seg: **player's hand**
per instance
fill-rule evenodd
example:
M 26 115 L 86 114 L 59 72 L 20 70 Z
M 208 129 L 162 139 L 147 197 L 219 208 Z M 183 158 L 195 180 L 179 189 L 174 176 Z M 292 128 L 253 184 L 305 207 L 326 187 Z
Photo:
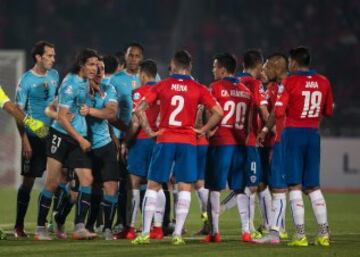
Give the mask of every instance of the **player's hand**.
M 89 115 L 90 111 L 90 107 L 86 106 L 88 105 L 84 105 L 83 106 L 82 105 L 80 109 L 80 113 L 82 116 L 86 116 Z
M 91 150 L 91 143 L 87 140 L 84 138 L 82 138 L 79 142 L 80 148 L 81 148 L 83 152 L 87 152 Z
M 265 146 L 263 144 L 265 140 L 267 133 L 263 131 L 261 131 L 257 136 L 256 141 L 258 146 L 259 145 L 261 147 Z
M 128 148 L 126 144 L 124 143 L 121 144 L 120 153 L 121 157 L 124 162 L 126 162 L 128 158 Z
M 200 129 L 194 128 L 193 129 L 193 130 L 196 134 L 201 135 L 205 135 L 206 131 L 204 131 L 201 127 Z
M 209 138 L 213 137 L 218 129 L 218 127 L 215 128 L 207 133 L 207 137 Z
M 29 141 L 27 136 L 24 136 L 22 139 L 22 153 L 26 160 L 30 160 L 32 156 L 32 149 Z
M 158 136 L 159 134 L 160 136 L 160 131 L 155 131 L 157 132 L 152 131 L 148 131 L 150 132 L 147 132 L 147 134 L 150 138 L 154 138 Z

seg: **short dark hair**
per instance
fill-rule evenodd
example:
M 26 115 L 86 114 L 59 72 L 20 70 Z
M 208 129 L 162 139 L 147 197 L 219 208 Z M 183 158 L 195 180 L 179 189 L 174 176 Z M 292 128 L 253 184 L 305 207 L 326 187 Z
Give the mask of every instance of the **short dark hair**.
M 126 66 L 125 55 L 126 54 L 122 51 L 119 51 L 115 53 L 115 58 L 116 56 L 119 65 L 123 65 Z
M 173 57 L 173 61 L 175 62 L 176 66 L 180 67 L 181 68 L 188 68 L 191 66 L 192 58 L 190 53 L 186 50 L 180 50 L 175 53 Z
M 155 61 L 150 59 L 145 59 L 147 60 L 142 61 L 139 66 L 140 68 L 140 72 L 144 72 L 149 76 L 155 78 L 157 74 L 157 66 Z
M 139 48 L 141 51 L 143 55 L 144 53 L 144 48 L 142 44 L 138 42 L 132 42 L 128 44 L 126 48 L 126 51 L 131 47 Z
M 236 68 L 237 66 L 237 62 L 235 56 L 229 53 L 223 53 L 215 55 L 213 59 L 216 60 L 217 60 L 217 64 L 221 67 L 225 68 L 227 72 L 231 73 L 231 74 L 235 73 Z
M 263 57 L 261 51 L 258 49 L 250 49 L 244 53 L 243 58 L 243 65 L 245 69 L 248 69 L 255 68 L 258 64 L 263 63 Z
M 45 47 L 54 48 L 55 48 L 55 45 L 47 41 L 42 40 L 37 42 L 36 42 L 31 51 L 31 55 L 33 59 L 34 62 L 36 62 L 36 60 L 35 56 L 38 55 L 42 56 L 43 55 L 45 51 Z
M 116 70 L 118 66 L 118 61 L 116 57 L 111 55 L 105 55 L 103 58 L 103 59 L 105 66 L 105 73 L 108 74 L 113 74 Z
M 311 62 L 311 56 L 310 49 L 304 46 L 299 46 L 299 47 L 291 49 L 289 53 L 289 57 L 297 62 L 299 66 L 303 66 L 307 67 L 310 66 Z
M 283 59 L 285 62 L 287 67 L 288 63 L 288 58 L 284 53 L 280 52 L 275 52 L 271 54 L 265 59 L 272 59 L 274 58 L 279 59 Z
M 99 58 L 97 51 L 92 49 L 87 48 L 85 49 L 84 49 L 77 54 L 76 57 L 75 61 L 70 71 L 72 73 L 76 74 L 80 71 L 81 67 L 82 66 L 86 63 L 88 59 L 94 57 Z

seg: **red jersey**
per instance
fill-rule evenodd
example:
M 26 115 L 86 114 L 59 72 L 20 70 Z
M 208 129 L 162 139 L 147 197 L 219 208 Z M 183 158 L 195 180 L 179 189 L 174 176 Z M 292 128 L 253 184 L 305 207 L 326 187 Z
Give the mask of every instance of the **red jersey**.
M 224 79 L 213 83 L 210 86 L 212 94 L 219 103 L 224 112 L 224 116 L 218 126 L 214 136 L 210 138 L 210 144 L 215 145 L 245 145 L 246 137 L 246 122 L 249 110 L 252 103 L 252 95 L 249 89 L 236 78 L 232 77 L 225 77 Z
M 267 105 L 267 102 L 261 81 L 254 78 L 248 73 L 241 73 L 240 75 L 240 79 L 241 83 L 245 84 L 251 92 L 253 97 L 253 103 L 251 107 L 252 115 L 252 121 L 251 128 L 248 141 L 247 144 L 249 146 L 256 146 L 256 138 L 261 128 L 261 121 L 259 113 L 259 108 L 263 105 Z
M 157 120 L 159 113 L 159 111 L 160 107 L 158 103 L 153 103 L 145 112 L 150 126 L 153 131 L 158 131 Z M 133 109 L 135 109 L 137 105 L 141 100 L 150 90 L 156 83 L 157 82 L 149 82 L 133 91 Z M 148 138 L 148 136 L 142 128 L 141 128 L 136 138 L 139 139 L 144 139 Z
M 269 132 L 268 136 L 267 137 L 267 142 L 265 142 L 265 146 L 270 146 L 274 143 L 276 143 L 280 142 L 281 135 L 283 128 L 284 130 L 285 122 L 285 117 L 283 116 L 278 118 L 277 117 L 275 127 L 276 125 L 276 132 L 274 136 L 273 132 Z M 269 106 L 269 112 L 273 111 L 273 109 L 275 105 L 277 100 L 281 95 L 281 93 L 279 93 L 279 86 L 281 92 L 281 85 L 275 82 L 271 82 L 268 86 L 267 91 Z
M 321 116 L 331 116 L 333 112 L 333 97 L 330 84 L 327 78 L 316 73 L 315 71 L 310 70 L 308 71 L 302 71 L 291 74 L 283 81 L 283 86 L 280 85 L 278 92 L 280 94 L 276 103 L 276 117 L 286 116 L 286 121 L 285 126 L 288 127 L 315 128 L 319 127 Z
M 206 87 L 193 80 L 190 76 L 186 75 L 174 74 L 168 78 L 161 81 L 151 89 L 144 99 L 147 103 L 151 104 L 158 100 L 160 101 L 160 134 L 157 138 L 157 142 L 180 143 L 185 143 L 196 144 L 196 134 L 193 130 L 199 103 L 203 105 L 209 110 L 217 104 L 215 100 L 208 91 Z

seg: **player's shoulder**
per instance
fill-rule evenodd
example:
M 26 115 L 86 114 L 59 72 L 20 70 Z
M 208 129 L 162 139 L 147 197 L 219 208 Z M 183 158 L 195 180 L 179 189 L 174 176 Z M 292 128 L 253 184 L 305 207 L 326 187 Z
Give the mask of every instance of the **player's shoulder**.
M 56 77 L 54 78 L 59 78 L 59 72 L 55 69 L 52 69 L 48 70 L 48 72 L 49 76 Z
M 316 73 L 314 76 L 316 79 L 324 83 L 329 84 L 330 84 L 330 82 L 328 78 L 324 75 L 319 73 Z
M 240 82 L 236 84 L 237 88 L 241 90 L 242 91 L 246 92 L 251 93 L 251 91 L 244 83 Z
M 19 80 L 19 84 L 23 84 L 30 81 L 34 79 L 34 75 L 31 69 L 27 71 L 22 74 Z
M 217 81 L 212 81 L 214 82 L 210 83 L 209 87 L 212 89 L 215 89 L 223 86 L 223 84 L 222 80 L 215 80 Z

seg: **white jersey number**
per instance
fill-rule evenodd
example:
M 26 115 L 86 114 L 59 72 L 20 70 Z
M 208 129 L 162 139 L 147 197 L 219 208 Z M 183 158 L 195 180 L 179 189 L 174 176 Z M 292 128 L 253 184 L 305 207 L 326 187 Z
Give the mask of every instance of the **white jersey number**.
M 176 95 L 171 98 L 171 105 L 176 107 L 170 115 L 169 120 L 169 125 L 176 126 L 182 126 L 182 122 L 177 120 L 176 121 L 176 116 L 183 110 L 184 106 L 184 97 L 180 95 Z
M 303 97 L 304 95 L 304 105 L 303 110 L 301 114 L 301 118 L 315 118 L 319 117 L 321 105 L 322 95 L 323 94 L 319 91 L 313 91 L 315 92 L 307 91 L 303 91 L 302 94 Z
M 230 101 L 225 102 L 224 107 L 224 111 L 228 112 L 222 120 L 221 125 L 225 127 L 235 127 L 237 129 L 243 129 L 244 127 L 246 113 L 247 107 L 246 103 L 240 102 L 239 101 L 236 105 L 235 102 L 230 100 Z M 235 122 L 234 126 L 232 124 L 228 124 L 229 120 L 234 116 L 235 113 Z

